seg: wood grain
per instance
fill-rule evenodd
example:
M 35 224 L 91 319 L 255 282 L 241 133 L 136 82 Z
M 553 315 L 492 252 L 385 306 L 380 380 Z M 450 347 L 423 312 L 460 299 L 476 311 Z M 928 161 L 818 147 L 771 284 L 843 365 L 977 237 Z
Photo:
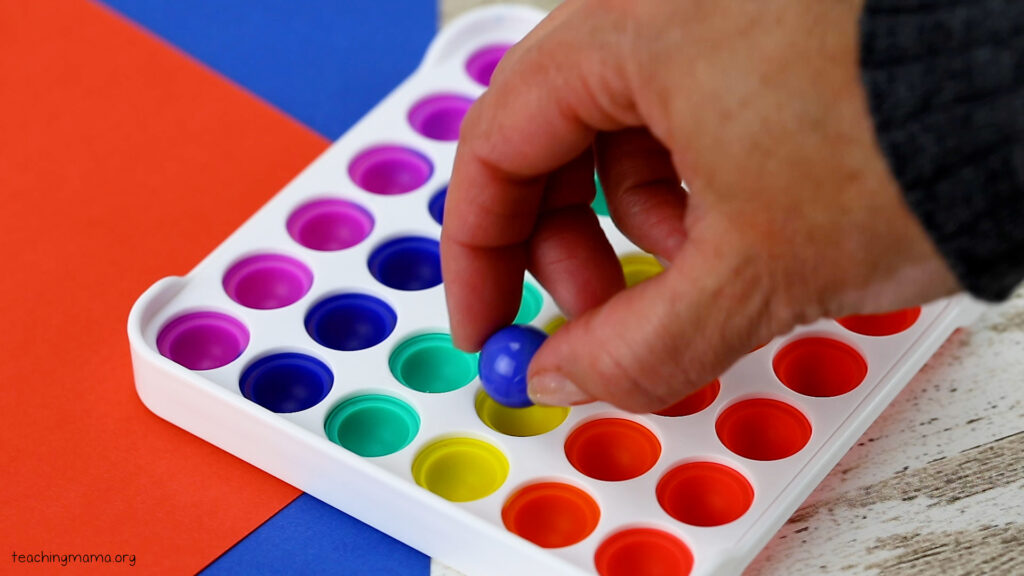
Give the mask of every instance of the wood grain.
M 940 567 L 944 576 L 1024 573 L 1024 366 L 1024 288 L 1009 301 L 984 313 L 973 325 L 955 333 L 870 428 L 749 567 L 747 574 L 754 576 L 790 574 L 870 574 L 904 576 L 936 573 Z

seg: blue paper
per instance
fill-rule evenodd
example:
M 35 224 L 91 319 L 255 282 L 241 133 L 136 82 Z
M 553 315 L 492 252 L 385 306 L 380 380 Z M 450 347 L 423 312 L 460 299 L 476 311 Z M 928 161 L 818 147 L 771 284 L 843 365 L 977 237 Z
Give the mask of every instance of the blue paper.
M 203 576 L 274 574 L 310 574 L 356 576 L 401 575 L 429 575 L 430 559 L 421 553 L 308 495 L 303 494 L 219 558 L 202 572 Z
M 164 39 L 333 141 L 415 69 L 437 29 L 437 2 L 429 0 L 410 0 L 295 2 L 263 0 L 105 0 L 107 4 Z

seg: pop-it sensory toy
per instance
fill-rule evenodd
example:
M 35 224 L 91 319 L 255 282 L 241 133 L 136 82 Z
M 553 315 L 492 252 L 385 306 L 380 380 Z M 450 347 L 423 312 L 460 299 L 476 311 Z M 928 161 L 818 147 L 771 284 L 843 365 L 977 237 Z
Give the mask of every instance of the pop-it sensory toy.
M 448 333 L 437 242 L 459 123 L 473 100 L 483 92 L 502 53 L 540 21 L 542 13 L 525 7 L 489 7 L 455 21 L 436 38 L 419 69 L 186 276 L 161 279 L 136 302 L 128 323 L 138 395 L 153 412 L 296 486 L 468 574 L 738 574 L 948 335 L 975 315 L 977 306 L 962 297 L 891 314 L 818 321 L 763 345 L 694 394 L 654 415 L 629 414 L 600 403 L 570 408 L 535 406 L 513 408 L 496 401 L 481 389 L 479 356 L 454 349 Z M 632 245 L 614 228 L 601 199 L 594 204 L 631 286 L 661 272 L 661 264 Z M 548 296 L 528 277 L 516 322 L 555 331 L 564 321 Z

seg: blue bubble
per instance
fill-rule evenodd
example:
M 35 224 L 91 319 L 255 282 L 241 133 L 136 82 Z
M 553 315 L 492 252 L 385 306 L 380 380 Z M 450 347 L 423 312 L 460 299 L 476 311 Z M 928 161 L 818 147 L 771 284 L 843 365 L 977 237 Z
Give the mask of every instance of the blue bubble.
M 409 291 L 423 290 L 439 285 L 442 281 L 439 244 L 436 240 L 420 237 L 401 237 L 380 245 L 370 255 L 368 265 L 371 274 L 384 285 L 398 290 Z
M 333 374 L 324 363 L 312 357 L 297 353 L 280 353 L 264 357 L 251 364 L 243 373 L 240 379 L 240 390 L 244 397 L 276 413 L 294 413 L 311 408 L 323 400 L 332 388 Z
M 433 195 L 428 204 L 428 210 L 433 219 L 439 224 L 443 224 L 443 217 L 448 187 L 446 186 Z
M 526 407 L 532 405 L 527 393 L 527 369 L 532 358 L 547 337 L 546 333 L 532 326 L 524 325 L 513 325 L 500 330 L 490 337 L 482 348 L 479 359 L 479 373 L 484 388 L 490 397 L 500 404 L 510 407 Z
M 335 350 L 350 351 L 362 350 L 376 345 L 385 340 L 393 331 L 397 322 L 397 315 L 390 306 L 378 298 L 369 295 L 356 293 L 346 293 L 326 298 L 314 305 L 305 318 L 305 325 L 308 333 L 315 341 L 324 346 Z

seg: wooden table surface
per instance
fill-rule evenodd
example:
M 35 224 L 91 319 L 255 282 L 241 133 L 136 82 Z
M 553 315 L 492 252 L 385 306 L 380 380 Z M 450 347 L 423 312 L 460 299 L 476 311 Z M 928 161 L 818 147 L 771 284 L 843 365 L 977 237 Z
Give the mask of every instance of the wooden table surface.
M 763 576 L 789 574 L 873 574 L 891 576 L 929 575 L 1024 574 L 1024 290 L 1019 290 L 1011 301 L 986 311 L 974 324 L 954 334 L 875 422 L 754 561 L 746 574 Z
M 750 576 L 788 576 L 804 574 L 867 574 L 883 576 L 1008 574 L 1024 574 L 1024 287 L 1007 302 L 986 311 L 976 322 L 954 334 L 891 404 L 745 571 Z M 475 6 L 493 3 L 485 0 L 441 0 L 442 17 L 445 21 Z M 458 573 L 436 562 L 431 567 L 433 576 L 446 576 Z M 530 3 L 550 10 L 558 0 L 535 0 Z

